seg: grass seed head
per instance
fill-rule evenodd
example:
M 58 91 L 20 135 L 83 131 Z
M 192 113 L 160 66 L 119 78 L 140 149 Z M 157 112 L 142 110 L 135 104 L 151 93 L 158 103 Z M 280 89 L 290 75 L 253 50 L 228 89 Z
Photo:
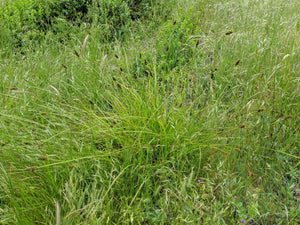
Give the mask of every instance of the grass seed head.
M 88 34 L 84 40 L 82 47 L 81 54 L 82 58 L 84 56 L 84 52 L 86 47 L 87 41 L 89 37 L 89 36 Z
M 48 160 L 48 157 L 46 156 L 39 156 L 39 158 L 38 159 L 42 161 L 44 161 Z
M 31 166 L 33 167 L 28 167 L 24 169 L 27 171 L 32 172 L 36 170 L 38 168 L 35 166 Z
M 74 54 L 78 57 L 80 57 L 79 53 L 75 50 L 74 49 Z
M 241 60 L 237 60 L 235 64 L 235 66 L 239 65 L 240 61 Z
M 244 128 L 245 126 L 245 124 L 241 124 L 240 123 L 239 128 Z

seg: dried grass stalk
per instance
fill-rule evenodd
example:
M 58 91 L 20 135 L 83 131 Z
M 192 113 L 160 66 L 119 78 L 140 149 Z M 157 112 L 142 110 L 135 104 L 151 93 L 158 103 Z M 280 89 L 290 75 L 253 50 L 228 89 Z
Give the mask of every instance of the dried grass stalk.
M 86 48 L 87 41 L 89 37 L 89 36 L 88 34 L 84 40 L 82 47 L 81 54 L 82 58 L 84 56 L 85 46 Z
M 55 203 L 56 211 L 56 225 L 61 225 L 61 210 L 59 202 L 57 202 Z

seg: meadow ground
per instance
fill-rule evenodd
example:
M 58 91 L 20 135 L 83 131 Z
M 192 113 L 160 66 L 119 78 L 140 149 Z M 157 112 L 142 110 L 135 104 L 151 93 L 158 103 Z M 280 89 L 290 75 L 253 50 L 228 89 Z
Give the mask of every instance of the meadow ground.
M 88 28 L 80 26 L 77 33 L 70 33 L 65 41 L 60 34 L 47 34 L 38 46 L 25 42 L 20 50 L 14 48 L 12 37 L 0 33 L 0 74 L 0 224 L 157 224 L 300 224 L 299 130 L 300 120 L 299 96 L 300 52 L 300 2 L 296 0 L 237 0 L 173 1 L 164 2 L 171 6 L 166 16 L 162 16 L 164 4 L 150 11 L 151 18 L 142 21 L 134 20 L 125 38 L 104 42 L 100 27 L 95 25 Z

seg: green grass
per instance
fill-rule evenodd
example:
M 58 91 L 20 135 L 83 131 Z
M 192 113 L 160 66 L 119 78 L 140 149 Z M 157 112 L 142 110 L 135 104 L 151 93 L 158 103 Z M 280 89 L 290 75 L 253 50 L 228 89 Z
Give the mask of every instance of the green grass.
M 299 160 L 300 90 L 299 85 L 300 63 L 300 3 L 295 0 L 245 1 L 186 1 L 182 0 L 172 4 L 172 13 L 166 18 L 159 13 L 160 8 L 155 9 L 152 20 L 136 21 L 125 41 L 117 40 L 104 44 L 98 28 L 75 28 L 81 31 L 72 35 L 62 44 L 55 35 L 49 33 L 38 47 L 28 44 L 19 52 L 8 47 L 1 50 L 0 76 L 2 81 L 0 85 L 0 224 L 127 224 L 242 224 L 243 220 L 248 224 L 296 224 L 300 223 L 299 202 Z M 6 42 L 9 36 L 0 35 L 2 44 Z M 86 47 L 82 44 L 87 36 Z

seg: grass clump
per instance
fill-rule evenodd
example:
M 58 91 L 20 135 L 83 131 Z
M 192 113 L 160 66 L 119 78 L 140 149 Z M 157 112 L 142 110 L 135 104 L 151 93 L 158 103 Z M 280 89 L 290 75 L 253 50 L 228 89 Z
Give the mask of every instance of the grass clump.
M 93 22 L 88 30 L 73 24 L 78 31 L 77 35 L 55 37 L 48 34 L 34 50 L 29 43 L 22 54 L 4 48 L 1 53 L 0 75 L 2 80 L 0 89 L 0 224 L 240 224 L 299 224 L 299 84 L 297 76 L 299 69 L 299 16 L 296 9 L 300 7 L 296 0 L 285 4 L 282 0 L 268 1 L 207 1 L 203 2 L 180 1 L 175 4 L 167 19 L 159 14 L 164 10 L 159 5 L 148 10 L 152 3 L 145 1 L 93 1 L 90 6 L 100 10 L 100 4 L 111 4 L 105 12 L 116 16 L 116 20 L 100 17 L 101 12 L 94 13 Z M 116 30 L 123 37 L 122 26 L 132 25 L 128 37 L 104 43 L 98 29 L 105 23 L 109 32 Z M 131 23 L 121 22 L 113 12 L 121 7 L 127 16 Z M 154 18 L 146 21 L 139 20 L 140 16 L 134 9 L 145 9 Z M 1 33 L 1 42 L 13 41 L 13 37 Z

